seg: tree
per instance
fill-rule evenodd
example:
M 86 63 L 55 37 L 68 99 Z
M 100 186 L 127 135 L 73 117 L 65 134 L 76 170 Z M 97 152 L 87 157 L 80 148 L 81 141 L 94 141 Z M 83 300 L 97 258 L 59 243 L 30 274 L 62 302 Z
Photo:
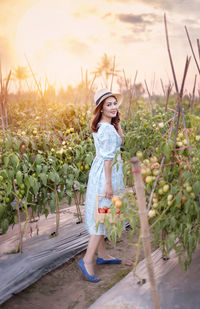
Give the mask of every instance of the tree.
M 115 68 L 115 61 L 113 61 L 112 60 L 111 56 L 110 58 L 105 52 L 104 54 L 101 58 L 101 60 L 98 64 L 95 71 L 93 73 L 97 74 L 96 75 L 96 77 L 102 77 L 104 86 L 108 88 L 109 77 L 112 76 L 117 76 L 120 71 Z M 115 60 L 115 58 L 113 59 Z
M 22 82 L 28 79 L 29 75 L 27 68 L 24 66 L 19 66 L 15 69 L 14 73 L 14 77 L 18 82 L 18 92 L 19 96 L 21 94 Z

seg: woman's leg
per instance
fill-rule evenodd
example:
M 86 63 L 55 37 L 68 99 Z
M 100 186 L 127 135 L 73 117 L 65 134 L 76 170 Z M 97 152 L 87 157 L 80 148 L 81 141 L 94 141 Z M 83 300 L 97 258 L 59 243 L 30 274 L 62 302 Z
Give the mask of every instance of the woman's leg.
M 90 235 L 87 249 L 86 253 L 83 259 L 84 261 L 85 267 L 86 269 L 90 275 L 94 275 L 94 260 L 95 254 L 99 245 L 99 243 L 101 240 L 102 235 Z
M 97 250 L 98 257 L 102 258 L 106 260 L 112 259 L 116 259 L 115 258 L 108 254 L 107 249 L 106 251 L 105 244 L 104 235 L 101 235 L 101 240 L 100 238 L 99 244 Z

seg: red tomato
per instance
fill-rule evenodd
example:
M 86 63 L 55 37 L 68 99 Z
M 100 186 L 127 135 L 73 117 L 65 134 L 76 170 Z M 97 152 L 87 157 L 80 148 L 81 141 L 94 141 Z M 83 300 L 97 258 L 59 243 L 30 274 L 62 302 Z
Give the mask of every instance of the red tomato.
M 116 211 L 116 214 L 120 214 L 120 210 L 118 208 Z
M 104 206 L 103 209 L 105 212 L 106 214 L 108 211 L 108 207 Z
M 100 208 L 98 209 L 99 213 L 106 213 L 104 209 L 102 208 Z

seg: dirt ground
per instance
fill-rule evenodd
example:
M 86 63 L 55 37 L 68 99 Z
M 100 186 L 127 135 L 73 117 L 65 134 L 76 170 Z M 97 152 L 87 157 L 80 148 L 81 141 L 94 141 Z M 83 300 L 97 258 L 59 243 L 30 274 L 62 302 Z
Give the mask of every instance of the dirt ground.
M 119 281 L 132 270 L 135 259 L 136 251 L 136 246 L 130 243 L 128 233 L 129 228 L 123 232 L 122 238 L 119 238 L 115 247 L 112 242 L 106 240 L 106 244 L 109 254 L 122 259 L 122 264 L 116 265 L 96 265 L 96 275 L 102 279 L 97 283 L 91 283 L 85 280 L 77 265 L 78 261 L 84 256 L 84 252 L 79 254 L 69 261 L 43 277 L 38 281 L 20 293 L 15 295 L 1 306 L 2 309 L 58 309 L 86 309 L 98 298 Z M 137 243 L 138 235 L 134 235 L 133 243 Z M 141 248 L 140 253 L 140 260 L 143 259 L 143 251 Z

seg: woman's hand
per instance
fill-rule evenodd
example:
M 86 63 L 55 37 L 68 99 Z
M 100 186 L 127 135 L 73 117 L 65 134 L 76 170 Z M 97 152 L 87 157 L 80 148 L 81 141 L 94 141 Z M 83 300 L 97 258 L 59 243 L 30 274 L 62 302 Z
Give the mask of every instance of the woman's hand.
M 111 199 L 113 195 L 113 192 L 112 185 L 108 183 L 106 183 L 105 190 L 105 198 Z

